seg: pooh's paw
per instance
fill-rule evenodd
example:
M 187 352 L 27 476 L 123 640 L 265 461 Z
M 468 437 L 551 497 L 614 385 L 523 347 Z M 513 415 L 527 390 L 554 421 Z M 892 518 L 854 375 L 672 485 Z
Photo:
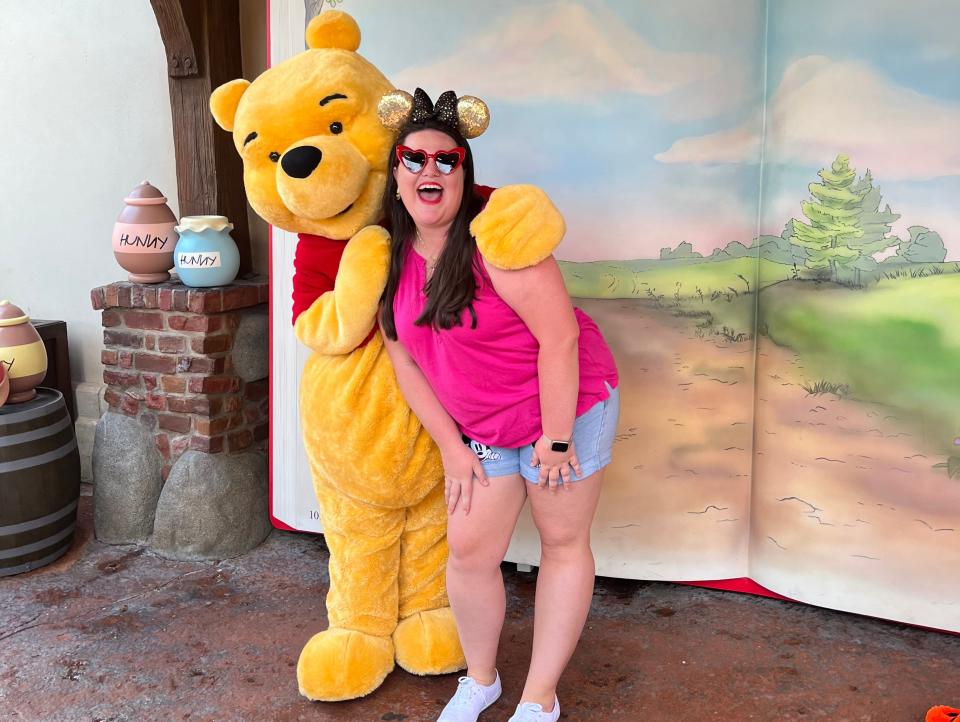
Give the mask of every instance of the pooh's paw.
M 508 270 L 515 270 L 535 265 L 549 256 L 561 241 L 566 230 L 564 219 L 544 191 L 534 185 L 511 185 L 497 189 L 491 195 L 485 207 L 475 218 L 469 227 L 477 242 L 478 248 L 485 260 L 497 267 Z
M 377 689 L 394 667 L 394 644 L 389 638 L 377 637 L 349 629 L 331 628 L 312 636 L 301 652 L 297 667 L 297 676 L 300 693 L 312 701 L 341 701 L 362 697 Z
M 390 251 L 391 237 L 388 231 L 380 226 L 366 226 L 357 232 L 346 245 L 337 276 L 337 283 L 341 283 L 341 278 L 354 286 L 363 286 L 369 288 L 371 293 L 375 293 L 377 301 L 385 286 L 390 263 Z
M 420 675 L 434 675 L 451 673 L 466 668 L 466 663 L 452 611 L 448 606 L 414 614 L 400 622 L 393 635 L 397 663 L 408 672 Z

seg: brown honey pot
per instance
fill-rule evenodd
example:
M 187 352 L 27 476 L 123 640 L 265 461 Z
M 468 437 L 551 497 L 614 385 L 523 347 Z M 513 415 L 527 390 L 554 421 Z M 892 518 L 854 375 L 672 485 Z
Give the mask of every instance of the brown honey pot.
M 112 239 L 114 254 L 117 261 L 128 272 L 130 281 L 141 283 L 160 283 L 170 279 L 169 271 L 174 265 L 174 252 L 179 236 L 175 229 L 177 221 L 164 196 L 160 191 L 145 180 L 124 199 L 125 205 L 115 224 Z

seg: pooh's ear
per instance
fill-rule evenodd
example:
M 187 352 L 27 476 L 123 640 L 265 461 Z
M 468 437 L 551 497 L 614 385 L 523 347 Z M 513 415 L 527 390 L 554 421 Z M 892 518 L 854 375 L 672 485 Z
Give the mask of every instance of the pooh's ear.
M 306 30 L 306 41 L 309 49 L 332 48 L 342 49 L 354 52 L 360 47 L 360 30 L 355 20 L 349 14 L 335 10 L 327 10 L 320 13 L 311 20 Z
M 209 101 L 210 110 L 215 120 L 220 127 L 229 132 L 233 131 L 234 122 L 237 110 L 241 97 L 250 85 L 249 81 L 241 78 L 225 83 L 214 90 Z

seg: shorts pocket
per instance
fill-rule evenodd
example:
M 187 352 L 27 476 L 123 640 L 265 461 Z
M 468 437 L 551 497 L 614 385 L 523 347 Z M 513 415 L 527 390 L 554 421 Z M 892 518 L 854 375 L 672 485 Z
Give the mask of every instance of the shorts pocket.
M 604 382 L 610 395 L 603 403 L 603 413 L 601 419 L 599 432 L 597 438 L 597 453 L 603 463 L 610 455 L 616 435 L 620 412 L 620 398 L 619 389 L 611 387 L 607 382 Z

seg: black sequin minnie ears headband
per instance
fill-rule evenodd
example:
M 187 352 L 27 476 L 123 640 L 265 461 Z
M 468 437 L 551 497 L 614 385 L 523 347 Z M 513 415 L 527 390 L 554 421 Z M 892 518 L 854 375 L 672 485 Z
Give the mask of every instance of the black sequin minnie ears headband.
M 480 136 L 488 127 L 490 118 L 489 109 L 483 101 L 473 96 L 463 96 L 458 99 L 454 91 L 446 91 L 440 95 L 435 105 L 422 88 L 417 88 L 413 96 L 402 90 L 392 91 L 382 96 L 378 106 L 378 115 L 382 124 L 391 130 L 398 131 L 409 123 L 423 123 L 430 119 L 434 119 L 450 127 L 458 130 L 465 138 L 470 139 Z

